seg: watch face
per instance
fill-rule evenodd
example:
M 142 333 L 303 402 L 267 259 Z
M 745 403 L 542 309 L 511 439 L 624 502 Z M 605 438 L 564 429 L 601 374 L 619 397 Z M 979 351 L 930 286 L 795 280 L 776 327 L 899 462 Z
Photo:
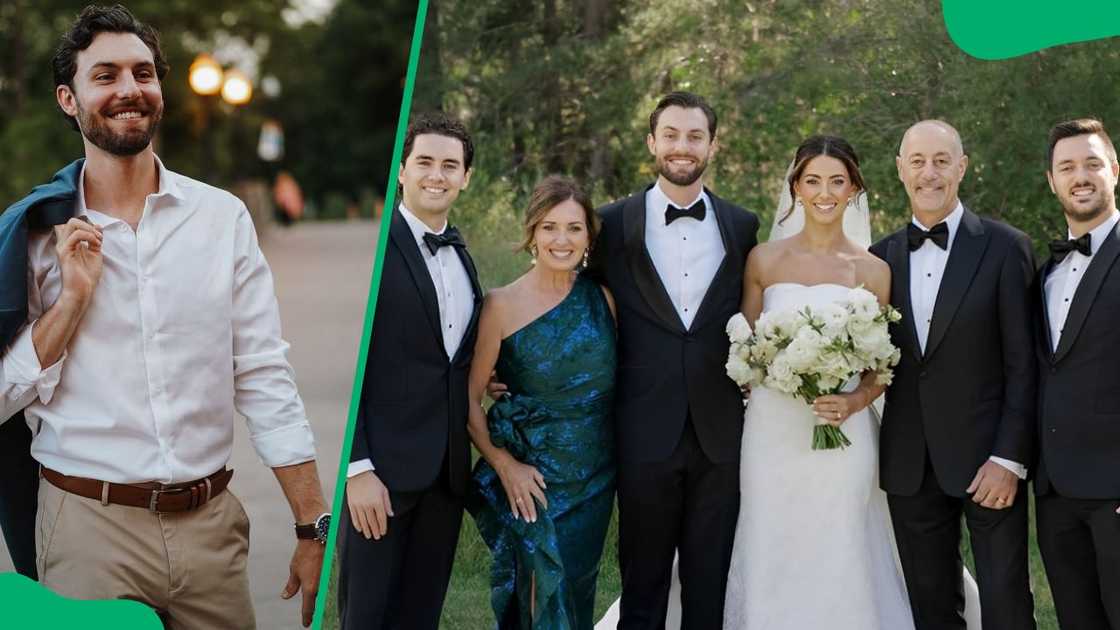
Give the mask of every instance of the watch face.
M 316 534 L 316 540 L 322 543 L 326 542 L 328 534 L 331 517 L 330 514 L 324 514 L 315 522 Z

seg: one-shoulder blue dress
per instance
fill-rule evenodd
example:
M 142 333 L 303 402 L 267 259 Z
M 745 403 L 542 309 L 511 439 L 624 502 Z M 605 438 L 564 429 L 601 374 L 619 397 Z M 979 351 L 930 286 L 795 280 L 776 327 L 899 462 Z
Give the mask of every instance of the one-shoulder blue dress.
M 508 450 L 518 461 L 536 467 L 545 479 L 548 509 L 537 506 L 538 518 L 533 524 L 514 518 L 497 473 L 481 458 L 475 468 L 468 508 L 492 554 L 491 601 L 499 629 L 591 630 L 594 625 L 593 612 L 599 564 L 612 509 L 615 485 L 612 408 L 616 358 L 614 322 L 601 288 L 593 281 L 579 276 L 563 302 L 502 341 L 496 368 L 499 381 L 507 384 L 510 394 L 493 405 L 487 417 L 492 443 Z M 531 579 L 535 576 L 535 615 L 530 615 Z

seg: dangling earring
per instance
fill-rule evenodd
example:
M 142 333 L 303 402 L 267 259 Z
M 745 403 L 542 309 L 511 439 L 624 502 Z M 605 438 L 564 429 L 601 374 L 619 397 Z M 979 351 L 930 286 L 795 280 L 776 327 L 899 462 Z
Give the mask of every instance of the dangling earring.
M 589 248 L 584 251 L 582 258 L 581 268 L 586 269 L 588 265 L 589 257 Z
M 531 260 L 531 265 L 537 265 L 537 258 L 538 250 L 536 244 L 532 243 L 530 246 Z
M 850 210 L 854 208 L 856 203 L 856 200 L 854 196 L 850 197 L 846 205 L 847 209 Z
M 800 198 L 799 198 L 795 200 L 795 204 L 794 204 L 796 209 L 804 211 L 804 207 Z

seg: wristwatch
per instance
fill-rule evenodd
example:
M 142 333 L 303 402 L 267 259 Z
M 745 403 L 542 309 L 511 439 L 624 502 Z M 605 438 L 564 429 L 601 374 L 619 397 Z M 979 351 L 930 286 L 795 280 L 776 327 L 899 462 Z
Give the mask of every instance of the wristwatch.
M 313 523 L 305 524 L 295 524 L 294 527 L 297 539 L 308 540 L 314 540 L 322 544 L 326 543 L 331 517 L 331 513 L 323 513 Z

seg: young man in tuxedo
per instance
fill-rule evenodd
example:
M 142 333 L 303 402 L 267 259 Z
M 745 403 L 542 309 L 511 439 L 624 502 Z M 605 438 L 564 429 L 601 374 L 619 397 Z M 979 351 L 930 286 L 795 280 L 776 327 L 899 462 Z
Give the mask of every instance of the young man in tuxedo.
M 940 120 L 915 123 L 903 136 L 897 161 L 898 173 L 910 200 L 913 222 L 873 246 L 871 251 L 890 264 L 892 275 L 891 303 L 904 314 L 901 322 L 891 328 L 892 341 L 903 354 L 886 395 L 880 442 L 880 485 L 886 491 L 917 630 L 964 628 L 960 521 L 963 513 L 974 551 L 984 627 L 1012 630 L 1035 629 L 1027 563 L 1027 503 L 1023 491 L 1032 449 L 1036 386 L 1029 290 L 1035 269 L 1028 237 L 1008 225 L 977 216 L 960 202 L 957 191 L 969 164 L 957 130 Z
M 419 118 L 407 130 L 398 179 L 402 195 L 400 205 L 393 210 L 346 484 L 347 510 L 343 511 L 339 603 L 342 628 L 436 630 L 449 580 L 461 523 L 469 475 L 470 454 L 467 432 L 467 381 L 482 297 L 475 267 L 457 230 L 447 223 L 452 204 L 469 183 L 474 147 L 462 123 L 439 114 Z
M 727 320 L 739 310 L 744 263 L 756 241 L 758 217 L 717 197 L 703 186 L 702 176 L 716 149 L 717 115 L 700 96 L 677 91 L 664 97 L 651 114 L 647 145 L 658 170 L 658 180 L 644 191 L 601 208 L 602 230 L 593 251 L 590 272 L 613 292 L 618 306 L 619 350 L 615 405 L 618 456 L 619 550 L 623 587 L 619 629 L 663 628 L 666 614 L 674 553 L 678 551 L 682 596 L 682 628 L 721 628 L 725 587 L 739 505 L 739 458 L 743 421 L 742 394 L 724 370 L 730 342 L 724 331 Z
M 1036 313 L 1039 367 L 1039 454 L 1035 476 L 1038 539 L 1062 630 L 1120 630 L 1120 361 L 1117 357 L 1120 347 L 1117 323 L 1120 317 L 1120 240 L 1115 190 L 1120 169 L 1115 148 L 1101 123 L 1091 118 L 1058 123 L 1050 132 L 1047 179 L 1062 206 L 1068 225 L 1068 239 L 1051 242 L 1052 259 L 1039 271 Z

